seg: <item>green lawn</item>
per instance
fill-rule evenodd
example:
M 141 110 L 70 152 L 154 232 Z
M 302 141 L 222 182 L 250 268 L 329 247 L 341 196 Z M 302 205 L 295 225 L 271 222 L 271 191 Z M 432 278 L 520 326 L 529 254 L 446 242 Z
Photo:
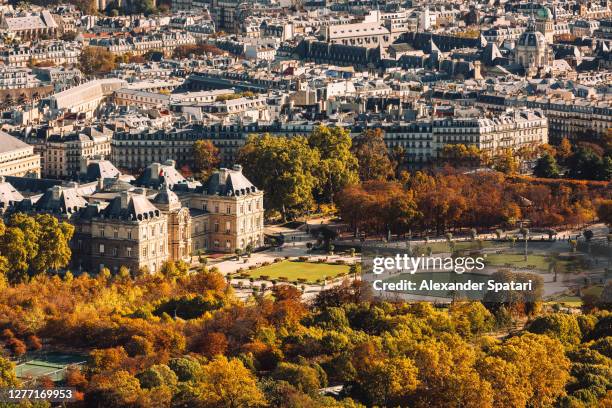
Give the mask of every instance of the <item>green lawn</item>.
M 509 264 L 513 267 L 520 268 L 524 268 L 530 265 L 539 270 L 548 271 L 550 263 L 552 258 L 548 256 L 532 254 L 528 255 L 528 260 L 524 261 L 524 255 L 520 254 L 488 254 L 485 261 L 488 265 L 503 266 Z M 568 262 L 559 260 L 557 263 L 559 273 L 565 272 Z
M 301 278 L 313 283 L 318 279 L 335 277 L 339 274 L 349 272 L 350 265 L 340 265 L 321 263 L 302 262 L 294 261 L 283 261 L 275 263 L 252 270 L 243 271 L 251 277 L 258 278 L 263 275 L 269 277 L 269 279 L 278 279 L 283 276 L 290 281 L 294 281 Z
M 599 297 L 602 293 L 604 288 L 603 285 L 594 285 L 582 290 L 583 295 L 593 295 Z
M 562 296 L 562 297 L 546 302 L 546 303 L 550 305 L 557 304 L 562 304 L 568 307 L 578 307 L 582 306 L 582 299 L 576 296 Z
M 432 247 L 432 253 L 447 253 L 450 251 L 449 247 L 448 242 L 432 242 L 428 243 L 420 243 L 416 245 L 421 248 Z M 455 250 L 476 250 L 480 249 L 478 243 L 474 241 L 455 241 Z M 511 244 L 504 242 L 482 241 L 482 248 L 489 248 L 499 246 L 507 246 Z

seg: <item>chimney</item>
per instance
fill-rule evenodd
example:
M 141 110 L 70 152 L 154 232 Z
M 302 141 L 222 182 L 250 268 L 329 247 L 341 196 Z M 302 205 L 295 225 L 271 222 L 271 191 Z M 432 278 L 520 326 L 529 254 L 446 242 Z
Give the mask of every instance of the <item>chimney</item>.
M 85 174 L 87 173 L 88 161 L 89 161 L 88 158 L 84 157 L 81 157 L 80 162 L 80 173 L 84 175 Z
M 121 208 L 124 209 L 128 208 L 129 200 L 129 192 L 125 191 L 122 191 L 120 195 L 121 204 Z
M 62 187 L 58 185 L 51 187 L 51 191 L 52 199 L 55 200 L 59 200 L 61 197 L 62 191 Z
M 154 180 L 158 180 L 160 176 L 161 166 L 161 164 L 159 163 L 154 163 L 152 164 L 151 165 L 151 179 Z
M 219 173 L 219 184 L 221 185 L 225 185 L 228 174 L 228 169 L 226 168 L 220 168 Z

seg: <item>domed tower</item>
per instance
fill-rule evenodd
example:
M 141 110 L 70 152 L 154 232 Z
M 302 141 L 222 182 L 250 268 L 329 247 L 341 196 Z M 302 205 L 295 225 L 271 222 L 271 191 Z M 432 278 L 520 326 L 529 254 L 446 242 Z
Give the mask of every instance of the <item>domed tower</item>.
M 525 70 L 527 76 L 533 76 L 537 73 L 539 69 L 549 67 L 553 61 L 553 53 L 545 36 L 540 31 L 536 30 L 534 21 L 530 20 L 527 30 L 522 34 L 516 44 L 515 50 L 515 62 L 521 65 Z
M 183 260 L 190 263 L 191 259 L 191 216 L 188 208 L 183 207 L 177 195 L 164 183 L 160 191 L 153 200 L 153 204 L 167 216 L 168 222 L 168 246 L 170 259 L 174 261 Z
M 542 7 L 537 12 L 535 24 L 537 31 L 543 34 L 549 44 L 553 44 L 554 30 L 554 22 L 553 15 L 551 11 L 548 7 Z

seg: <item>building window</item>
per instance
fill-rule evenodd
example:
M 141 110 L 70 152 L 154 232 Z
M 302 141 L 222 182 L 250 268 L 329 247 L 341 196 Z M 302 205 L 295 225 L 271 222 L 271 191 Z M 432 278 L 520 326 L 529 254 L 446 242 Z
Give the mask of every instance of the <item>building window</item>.
M 229 214 L 231 214 L 231 207 L 229 204 L 226 209 L 226 213 Z
M 218 213 L 219 211 L 219 207 L 217 203 L 215 206 L 215 211 L 213 212 Z
M 127 257 L 131 257 L 132 255 L 132 248 L 130 247 L 126 247 L 126 255 Z
M 104 254 L 105 252 L 105 248 L 104 244 L 100 244 L 99 247 L 99 252 L 100 254 Z
M 117 247 L 114 247 L 112 251 L 113 256 L 116 256 L 114 257 L 118 256 L 118 251 Z
M 228 240 L 226 240 L 226 249 L 230 249 L 231 247 L 230 241 Z
M 114 238 L 118 238 L 119 236 L 119 234 L 118 229 L 114 229 L 113 234 Z
M 103 237 L 105 236 L 105 232 L 104 228 L 100 228 L 100 236 Z
M 131 240 L 132 238 L 132 231 L 130 230 L 128 230 L 127 235 L 127 239 Z
M 219 232 L 219 225 L 218 221 L 215 221 L 214 228 L 214 232 Z

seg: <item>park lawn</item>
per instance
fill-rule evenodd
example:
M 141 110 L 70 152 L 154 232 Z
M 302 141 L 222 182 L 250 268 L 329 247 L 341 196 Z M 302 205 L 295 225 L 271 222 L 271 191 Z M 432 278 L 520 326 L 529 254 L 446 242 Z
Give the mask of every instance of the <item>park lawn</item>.
M 582 290 L 582 294 L 585 295 L 592 295 L 598 297 L 600 297 L 603 291 L 603 285 L 594 285 L 589 287 Z
M 569 307 L 578 307 L 582 306 L 582 301 L 580 297 L 574 296 L 564 296 L 551 300 L 545 303 L 552 305 L 555 304 L 563 304 Z
M 447 242 L 431 242 L 429 243 L 420 243 L 416 246 L 422 247 L 431 247 L 434 254 L 439 253 L 446 253 L 450 252 L 449 246 Z M 455 241 L 455 250 L 480 250 L 478 242 L 472 241 Z M 498 246 L 507 246 L 509 243 L 490 241 L 486 241 L 482 240 L 482 249 Z
M 504 266 L 507 264 L 513 265 L 510 267 L 525 268 L 529 265 L 534 266 L 536 270 L 548 271 L 551 259 L 549 256 L 529 254 L 527 262 L 524 259 L 524 255 L 520 254 L 487 254 L 485 261 L 487 264 L 497 266 Z M 565 272 L 568 262 L 559 260 L 557 263 L 560 273 Z
M 294 281 L 300 279 L 305 279 L 309 282 L 313 283 L 326 277 L 331 279 L 342 273 L 349 274 L 350 265 L 341 265 L 321 263 L 290 261 L 284 261 L 275 263 L 252 270 L 245 271 L 250 277 L 257 278 L 261 276 L 267 276 L 271 279 L 278 279 L 283 276 L 290 281 Z

